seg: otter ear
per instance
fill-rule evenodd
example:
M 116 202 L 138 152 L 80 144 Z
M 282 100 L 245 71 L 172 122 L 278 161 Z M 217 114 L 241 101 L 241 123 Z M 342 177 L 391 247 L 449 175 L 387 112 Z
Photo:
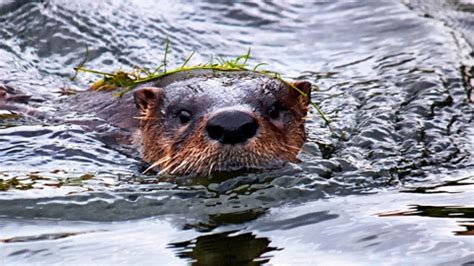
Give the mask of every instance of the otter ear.
M 161 104 L 163 96 L 163 91 L 161 88 L 151 87 L 146 87 L 135 90 L 133 95 L 134 97 L 135 104 L 138 109 L 143 112 L 145 112 L 148 110 L 153 109 L 157 107 Z
M 297 90 L 296 91 L 293 87 L 291 90 L 292 95 L 301 99 L 302 99 L 302 102 L 305 106 L 309 104 L 311 100 L 311 91 L 312 85 L 310 82 L 306 81 L 296 81 L 291 84 L 297 88 Z

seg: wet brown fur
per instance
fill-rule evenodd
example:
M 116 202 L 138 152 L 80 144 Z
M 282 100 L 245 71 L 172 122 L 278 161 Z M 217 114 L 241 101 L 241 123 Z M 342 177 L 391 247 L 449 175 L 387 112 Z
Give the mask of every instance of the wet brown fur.
M 217 142 L 208 139 L 205 132 L 205 127 L 210 114 L 202 117 L 193 132 L 182 142 L 177 145 L 177 137 L 186 130 L 189 125 L 183 126 L 178 133 L 171 136 L 164 131 L 158 104 L 153 105 L 142 111 L 140 121 L 142 154 L 143 160 L 151 164 L 149 169 L 157 167 L 164 173 L 175 175 L 180 175 L 192 173 L 205 174 L 216 171 L 224 171 L 242 169 L 258 169 L 281 165 L 287 162 L 298 162 L 297 155 L 305 140 L 304 118 L 307 112 L 308 99 L 288 86 L 288 90 L 293 90 L 290 94 L 299 94 L 287 98 L 284 103 L 294 115 L 294 119 L 284 127 L 277 126 L 258 114 L 253 114 L 260 126 L 257 135 L 244 144 L 236 145 L 222 145 Z M 310 88 L 301 88 L 309 93 Z

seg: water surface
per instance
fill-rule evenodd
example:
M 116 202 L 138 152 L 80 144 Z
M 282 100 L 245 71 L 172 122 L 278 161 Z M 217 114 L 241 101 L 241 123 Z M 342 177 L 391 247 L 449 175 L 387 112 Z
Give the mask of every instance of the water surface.
M 259 3 L 228 1 L 159 1 L 151 5 L 146 1 L 52 1 L 0 1 L 0 83 L 32 95 L 31 115 L 1 117 L 0 126 L 0 261 L 9 265 L 27 263 L 50 264 L 78 263 L 111 264 L 183 264 L 193 261 L 208 264 L 228 261 L 285 264 L 414 264 L 422 261 L 427 264 L 458 264 L 474 262 L 474 217 L 471 199 L 474 194 L 473 52 L 473 4 L 466 1 L 268 1 Z M 140 174 L 145 166 L 137 157 L 110 145 L 102 136 L 113 129 L 92 115 L 64 112 L 61 89 L 84 90 L 97 76 L 81 75 L 71 82 L 72 69 L 84 59 L 86 45 L 89 51 L 86 67 L 110 71 L 135 65 L 151 68 L 158 66 L 163 58 L 166 37 L 172 42 L 172 51 L 168 59 L 178 65 L 193 51 L 197 51 L 191 63 L 207 61 L 210 56 L 234 56 L 245 53 L 251 46 L 254 63 L 267 62 L 273 69 L 296 79 L 306 79 L 320 88 L 311 95 L 332 121 L 332 127 L 341 138 L 333 137 L 316 112 L 310 113 L 307 123 L 309 138 L 300 156 L 302 162 L 272 171 L 244 174 L 231 178 L 158 180 L 152 175 Z M 76 122 L 104 124 L 93 130 Z

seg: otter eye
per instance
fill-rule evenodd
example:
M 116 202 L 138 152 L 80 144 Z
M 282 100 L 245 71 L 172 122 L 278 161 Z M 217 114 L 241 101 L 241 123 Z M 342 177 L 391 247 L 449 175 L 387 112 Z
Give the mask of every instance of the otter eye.
M 267 112 L 269 117 L 272 119 L 277 119 L 279 117 L 280 113 L 280 112 L 282 108 L 279 104 L 274 104 L 269 108 Z
M 178 112 L 178 117 L 181 123 L 185 124 L 186 123 L 190 121 L 192 115 L 188 110 L 184 110 L 184 109 Z

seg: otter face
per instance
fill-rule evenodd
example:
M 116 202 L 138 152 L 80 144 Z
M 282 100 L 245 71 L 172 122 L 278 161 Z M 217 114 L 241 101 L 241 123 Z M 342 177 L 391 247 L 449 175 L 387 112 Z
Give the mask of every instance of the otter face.
M 311 84 L 307 82 L 297 82 L 293 84 L 308 96 L 304 95 L 280 80 L 252 73 L 239 72 L 234 74 L 230 73 L 198 76 L 172 82 L 162 88 L 148 87 L 138 89 L 134 92 L 135 104 L 140 111 L 141 149 L 143 159 L 154 167 L 159 167 L 161 172 L 176 175 L 195 173 L 204 174 L 216 171 L 230 171 L 242 169 L 257 169 L 278 167 L 288 162 L 298 162 L 297 155 L 305 140 L 304 117 L 306 116 Z

